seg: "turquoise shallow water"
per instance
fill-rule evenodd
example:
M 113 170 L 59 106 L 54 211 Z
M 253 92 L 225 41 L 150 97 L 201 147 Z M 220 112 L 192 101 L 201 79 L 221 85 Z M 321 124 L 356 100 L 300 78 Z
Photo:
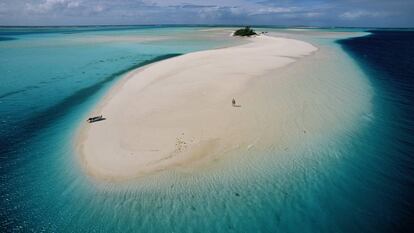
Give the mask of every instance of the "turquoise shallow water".
M 79 165 L 72 144 L 76 128 L 96 102 L 121 75 L 131 69 L 149 62 L 193 51 L 231 45 L 231 41 L 223 33 L 211 37 L 211 32 L 194 32 L 200 28 L 137 27 L 115 28 L 91 28 L 1 29 L 0 36 L 15 39 L 0 41 L 0 110 L 1 226 L 2 230 L 12 232 L 241 232 L 401 232 L 407 229 L 404 220 L 409 218 L 412 204 L 402 193 L 407 192 L 400 180 L 412 185 L 412 177 L 393 162 L 389 154 L 396 155 L 395 150 L 408 155 L 412 149 L 411 134 L 398 128 L 392 118 L 393 110 L 387 107 L 396 102 L 384 102 L 383 87 L 374 82 L 374 75 L 362 69 L 363 65 L 352 59 L 332 37 L 310 33 L 302 35 L 317 45 L 332 50 L 337 57 L 329 61 L 318 58 L 328 66 L 315 67 L 309 78 L 317 79 L 319 75 L 334 76 L 359 75 L 373 88 L 366 91 L 374 93 L 372 115 L 366 115 L 351 127 L 345 127 L 341 135 L 323 135 L 311 139 L 304 137 L 297 147 L 283 152 L 271 147 L 259 154 L 252 153 L 236 158 L 237 162 L 231 167 L 218 164 L 214 169 L 195 173 L 175 173 L 159 174 L 147 179 L 117 184 L 96 181 L 86 175 Z M 325 83 L 326 89 L 333 85 L 346 93 L 346 79 L 341 83 Z M 401 146 L 401 137 L 392 142 L 393 136 L 405 133 L 409 145 Z M 285 75 L 295 74 L 295 70 L 287 70 Z M 290 33 L 285 29 L 278 29 L 278 33 Z M 412 161 L 406 157 L 406 163 L 412 167 Z

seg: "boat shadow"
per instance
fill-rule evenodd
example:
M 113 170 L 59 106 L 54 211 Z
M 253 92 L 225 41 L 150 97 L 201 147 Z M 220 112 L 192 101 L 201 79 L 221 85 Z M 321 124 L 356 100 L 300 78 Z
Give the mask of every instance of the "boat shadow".
M 95 118 L 90 118 L 86 121 L 89 123 L 93 123 L 106 120 L 106 118 L 102 117 L 93 117 Z

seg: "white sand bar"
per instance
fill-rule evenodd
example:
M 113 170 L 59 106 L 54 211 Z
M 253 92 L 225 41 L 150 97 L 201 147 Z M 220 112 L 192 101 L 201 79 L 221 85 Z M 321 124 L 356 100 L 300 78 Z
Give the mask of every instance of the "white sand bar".
M 128 179 L 168 169 L 175 169 L 200 166 L 216 159 L 235 149 L 249 148 L 259 141 L 264 144 L 266 136 L 272 128 L 262 127 L 256 116 L 260 108 L 250 108 L 254 100 L 245 101 L 246 95 L 242 94 L 248 90 L 254 81 L 317 50 L 317 48 L 303 41 L 265 36 L 259 36 L 254 38 L 249 38 L 249 43 L 233 47 L 192 53 L 162 61 L 131 72 L 117 85 L 110 92 L 90 115 L 104 115 L 106 120 L 90 124 L 86 123 L 82 126 L 76 142 L 81 158 L 82 164 L 91 175 L 108 179 Z M 231 103 L 233 96 L 241 107 L 233 107 Z

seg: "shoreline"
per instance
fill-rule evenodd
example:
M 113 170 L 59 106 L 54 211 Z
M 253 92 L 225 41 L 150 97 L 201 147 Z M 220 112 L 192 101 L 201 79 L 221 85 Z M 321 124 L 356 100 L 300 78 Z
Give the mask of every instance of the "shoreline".
M 231 98 L 242 94 L 250 83 L 256 79 L 280 69 L 295 62 L 296 60 L 315 52 L 317 48 L 306 42 L 290 39 L 262 36 L 246 39 L 249 43 L 224 48 L 195 52 L 153 63 L 129 72 L 107 93 L 91 112 L 91 115 L 104 115 L 108 120 L 92 124 L 82 123 L 75 139 L 75 146 L 81 162 L 87 173 L 97 178 L 107 180 L 124 180 L 142 176 L 169 169 L 196 168 L 210 163 L 222 155 L 238 148 L 252 148 L 252 139 L 258 138 L 252 114 L 247 112 L 248 106 L 235 108 L 230 105 Z M 140 99 L 135 105 L 126 103 L 133 99 Z M 235 120 L 249 123 L 241 127 Z M 218 78 L 204 72 L 209 72 L 225 78 Z M 230 61 L 233 57 L 237 61 Z

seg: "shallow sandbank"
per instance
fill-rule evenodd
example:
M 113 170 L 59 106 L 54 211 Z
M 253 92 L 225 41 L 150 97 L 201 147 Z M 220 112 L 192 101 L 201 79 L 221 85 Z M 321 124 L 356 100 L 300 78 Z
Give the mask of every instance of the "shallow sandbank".
M 244 93 L 254 81 L 287 65 L 317 50 L 317 48 L 306 42 L 290 39 L 261 36 L 248 39 L 250 43 L 233 47 L 192 53 L 156 63 L 129 73 L 119 84 L 115 86 L 94 111 L 91 115 L 103 115 L 107 120 L 91 124 L 83 124 L 75 144 L 80 152 L 82 164 L 91 175 L 106 179 L 125 179 L 140 176 L 167 169 L 176 169 L 202 166 L 218 159 L 235 149 L 257 147 L 278 138 L 273 136 L 272 127 L 261 127 L 266 124 L 273 125 L 272 119 L 259 119 L 266 122 L 258 122 L 257 111 L 266 111 L 266 106 L 262 109 L 252 108 L 256 99 L 261 99 L 261 92 L 249 93 L 249 100 L 244 100 Z M 234 96 L 242 107 L 233 107 L 230 102 Z

